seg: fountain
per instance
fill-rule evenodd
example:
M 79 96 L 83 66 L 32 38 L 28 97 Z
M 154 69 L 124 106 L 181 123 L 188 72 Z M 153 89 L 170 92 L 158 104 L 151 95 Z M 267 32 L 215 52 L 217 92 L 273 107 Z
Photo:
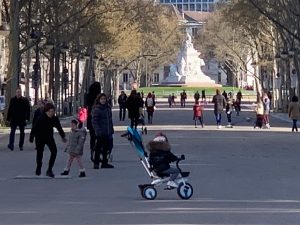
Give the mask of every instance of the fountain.
M 194 48 L 190 34 L 186 33 L 186 39 L 183 43 L 181 50 L 177 57 L 177 64 L 170 64 L 170 71 L 168 76 L 165 80 L 161 82 L 161 84 L 170 86 L 174 85 L 175 86 L 186 86 L 209 87 L 216 87 L 221 85 L 215 84 L 215 81 L 203 73 L 201 67 L 206 65 L 203 59 L 199 57 L 200 53 Z

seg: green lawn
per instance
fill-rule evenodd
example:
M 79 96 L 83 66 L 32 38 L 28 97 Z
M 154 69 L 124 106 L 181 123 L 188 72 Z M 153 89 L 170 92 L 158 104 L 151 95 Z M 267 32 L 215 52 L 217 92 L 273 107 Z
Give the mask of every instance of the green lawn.
M 161 97 L 163 97 L 168 96 L 168 95 L 173 93 L 178 96 L 184 90 L 185 90 L 188 96 L 193 96 L 196 91 L 199 91 L 200 95 L 202 90 L 205 90 L 206 95 L 214 95 L 216 90 L 216 88 L 212 88 L 212 87 L 207 88 L 199 87 L 200 88 L 194 87 L 147 87 L 142 87 L 144 88 L 139 88 L 138 91 L 139 92 L 143 91 L 145 95 L 150 92 L 154 91 L 156 96 Z M 221 87 L 220 89 L 222 93 L 225 90 L 228 94 L 228 92 L 232 92 L 236 93 L 240 90 L 239 89 L 232 87 Z M 256 92 L 253 91 L 241 90 L 244 96 L 245 95 L 256 95 Z

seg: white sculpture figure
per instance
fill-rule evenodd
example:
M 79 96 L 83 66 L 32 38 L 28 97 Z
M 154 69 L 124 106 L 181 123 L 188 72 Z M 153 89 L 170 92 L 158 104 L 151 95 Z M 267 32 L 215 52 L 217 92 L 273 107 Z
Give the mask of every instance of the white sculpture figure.
M 180 52 L 177 57 L 177 65 L 170 65 L 170 71 L 169 75 L 166 79 L 165 82 L 170 83 L 185 83 L 192 82 L 190 83 L 201 82 L 210 83 L 215 84 L 215 82 L 205 75 L 201 69 L 202 68 L 200 67 L 205 65 L 204 60 L 199 57 L 200 53 L 195 49 L 194 49 L 192 41 L 192 37 L 187 32 L 185 41 L 183 41 L 182 46 Z
M 177 70 L 177 66 L 175 64 L 171 64 L 170 67 L 169 77 L 170 76 L 176 76 Z
M 193 49 L 192 39 L 189 33 L 186 34 L 186 38 L 185 45 L 186 43 L 186 48 L 191 48 L 192 47 Z

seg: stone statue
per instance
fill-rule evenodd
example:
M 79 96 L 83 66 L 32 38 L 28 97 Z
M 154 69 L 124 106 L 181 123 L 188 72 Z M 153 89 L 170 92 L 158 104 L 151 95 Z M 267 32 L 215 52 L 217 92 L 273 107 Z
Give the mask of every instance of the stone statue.
M 170 67 L 169 77 L 170 76 L 175 76 L 177 72 L 177 66 L 175 64 L 171 64 Z
M 185 83 L 189 82 L 194 83 L 200 82 L 211 83 L 216 83 L 203 73 L 201 66 L 205 66 L 204 60 L 199 57 L 200 53 L 194 48 L 191 35 L 187 33 L 186 36 L 185 41 L 183 41 L 180 52 L 177 57 L 176 65 L 172 64 L 170 66 L 169 76 L 164 80 L 168 83 Z
M 185 47 L 187 48 L 191 48 L 192 46 L 193 48 L 192 39 L 189 33 L 187 33 L 186 36 Z

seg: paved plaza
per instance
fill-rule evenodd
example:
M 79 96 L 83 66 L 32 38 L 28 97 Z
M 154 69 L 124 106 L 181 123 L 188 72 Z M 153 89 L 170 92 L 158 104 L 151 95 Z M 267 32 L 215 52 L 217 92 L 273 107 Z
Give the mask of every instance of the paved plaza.
M 143 200 L 137 186 L 151 181 L 140 163 L 135 150 L 126 139 L 119 137 L 125 131 L 128 121 L 118 122 L 118 111 L 114 109 L 115 134 L 114 138 L 113 161 L 114 169 L 93 170 L 89 157 L 89 140 L 86 141 L 84 160 L 87 178 L 78 178 L 78 165 L 74 163 L 71 170 L 71 176 L 66 179 L 58 176 L 64 169 L 67 156 L 63 151 L 64 145 L 56 133 L 59 152 L 54 169 L 55 179 L 34 176 L 35 166 L 35 154 L 34 145 L 29 143 L 27 134 L 24 151 L 11 151 L 6 148 L 8 139 L 8 130 L 4 129 L 0 130 L 0 225 L 76 225 L 117 224 L 121 225 L 180 224 L 269 225 L 273 224 L 284 225 L 300 224 L 300 153 L 299 148 L 300 134 L 291 133 L 291 123 L 279 115 L 271 117 L 271 129 L 253 129 L 255 115 L 250 106 L 244 108 L 240 116 L 233 115 L 234 128 L 217 129 L 215 123 L 211 105 L 207 106 L 204 116 L 205 128 L 194 128 L 190 103 L 186 108 L 177 107 L 169 109 L 166 103 L 159 103 L 154 116 L 153 125 L 147 125 L 149 132 L 143 136 L 145 143 L 151 139 L 157 131 L 164 131 L 168 136 L 174 153 L 178 155 L 185 154 L 186 160 L 181 163 L 183 170 L 191 171 L 189 182 L 193 185 L 195 195 L 189 200 L 181 200 L 177 195 L 176 190 L 168 191 L 159 188 L 156 200 L 151 201 Z M 45 173 L 49 152 L 45 150 L 43 174 Z M 226 125 L 225 112 L 223 118 L 223 125 Z M 69 120 L 62 120 L 65 127 Z

